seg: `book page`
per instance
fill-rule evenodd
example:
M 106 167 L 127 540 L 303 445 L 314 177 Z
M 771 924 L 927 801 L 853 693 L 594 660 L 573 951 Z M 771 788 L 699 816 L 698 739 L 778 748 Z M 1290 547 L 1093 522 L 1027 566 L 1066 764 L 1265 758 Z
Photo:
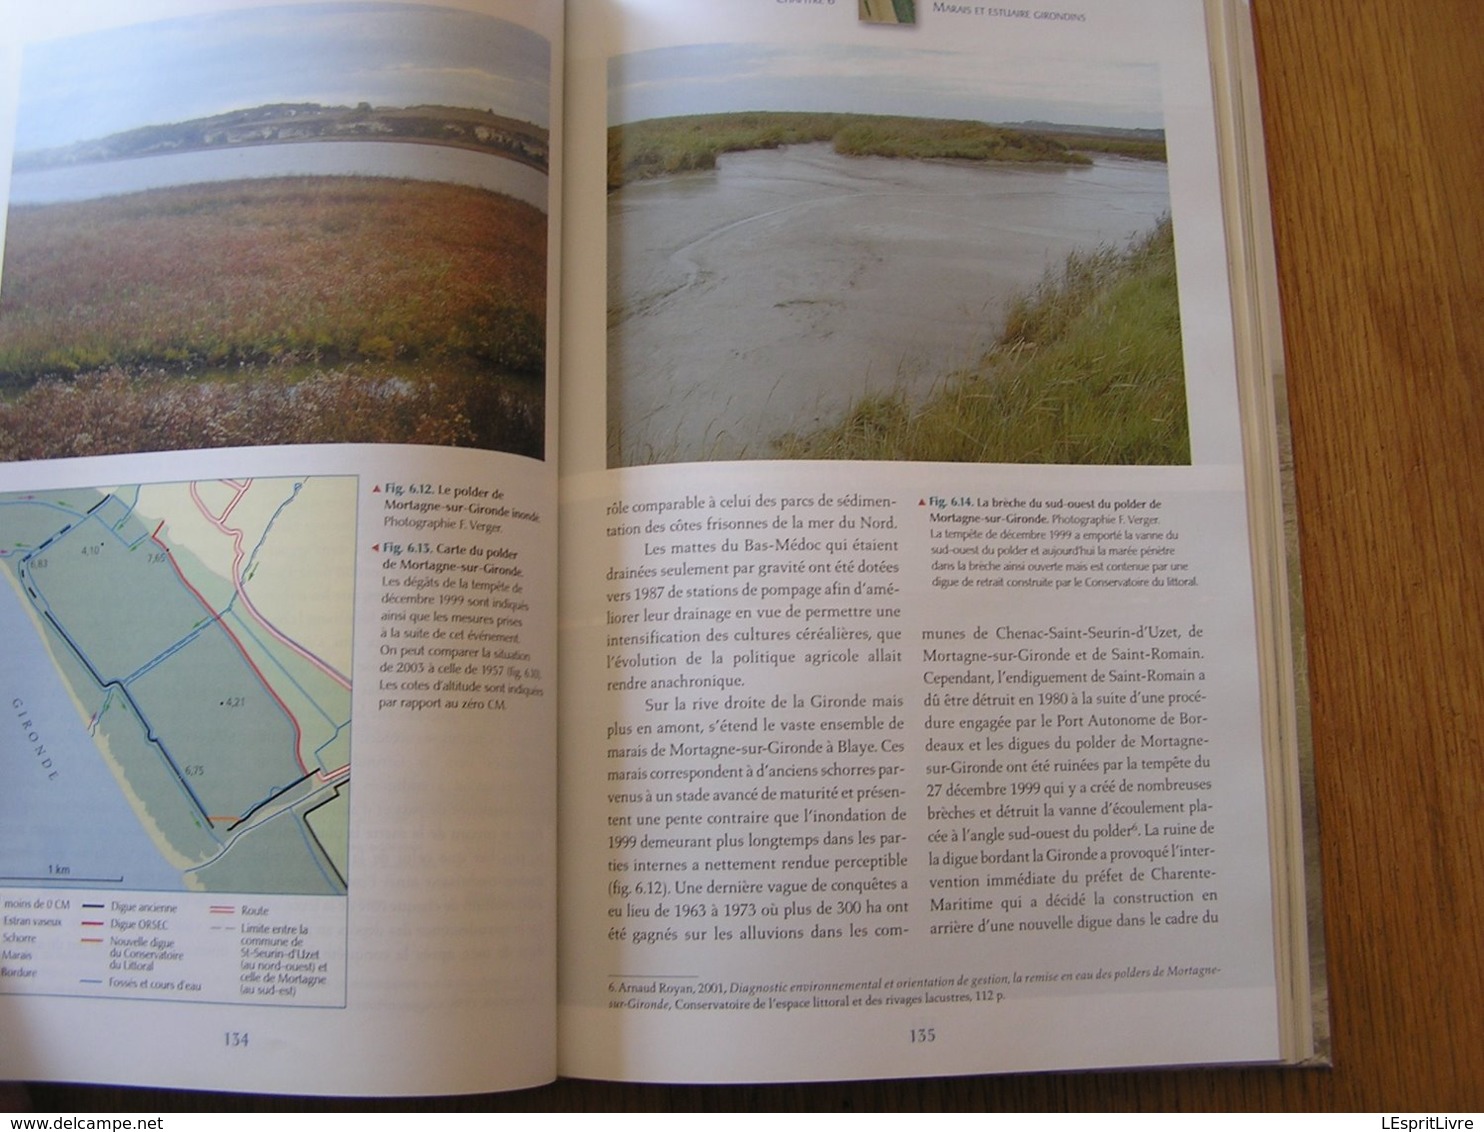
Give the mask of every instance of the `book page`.
M 1065 5 L 592 2 L 570 11 L 567 319 L 562 582 L 562 1072 L 573 1075 L 676 1081 L 794 1080 L 1273 1060 L 1281 1056 L 1259 670 L 1233 327 L 1206 29 L 1199 6 L 1104 1 Z
M 493 2 L 474 5 L 80 5 L 27 15 L 23 46 L 5 60 L 8 200 L 0 308 L 0 732 L 0 1076 L 299 1094 L 470 1092 L 535 1085 L 555 1075 L 555 424 L 546 368 L 555 362 L 556 184 L 548 154 L 560 143 L 561 7 Z

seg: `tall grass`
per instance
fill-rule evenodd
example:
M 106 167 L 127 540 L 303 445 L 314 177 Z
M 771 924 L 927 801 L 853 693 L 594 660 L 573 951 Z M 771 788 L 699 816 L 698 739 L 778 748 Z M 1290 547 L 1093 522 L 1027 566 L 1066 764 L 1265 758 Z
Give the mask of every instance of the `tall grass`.
M 255 374 L 251 380 L 197 380 L 166 372 L 129 373 L 115 368 L 69 380 L 45 380 L 15 399 L 0 403 L 0 461 L 184 449 L 300 443 L 402 443 L 478 447 L 540 457 L 544 439 L 544 385 L 445 370 L 398 376 L 385 368 L 356 366 L 297 375 L 287 372 Z
M 737 113 L 682 116 L 648 120 L 611 127 L 608 134 L 608 186 L 611 192 L 626 182 L 714 168 L 720 154 L 831 140 L 849 116 L 833 114 L 747 112 Z
M 1063 164 L 1088 164 L 1091 160 L 1048 136 L 975 122 L 876 115 L 786 112 L 749 112 L 652 119 L 609 128 L 608 185 L 610 191 L 628 182 L 689 171 L 712 169 L 721 154 L 812 142 L 832 141 L 837 151 L 850 157 L 871 155 L 923 159 L 937 159 L 1056 162 Z
M 365 358 L 466 358 L 509 370 L 537 373 L 544 363 L 546 220 L 540 211 L 497 194 L 461 186 L 361 177 L 301 177 L 178 187 L 85 202 L 13 208 L 8 223 L 4 288 L 0 295 L 0 383 L 11 385 L 115 365 L 188 368 L 290 360 L 336 362 Z
M 1140 160 L 1163 163 L 1167 161 L 1167 147 L 1163 138 L 1110 135 L 1049 131 L 1046 136 L 1075 150 L 1083 152 L 1094 152 Z
M 545 354 L 546 218 L 539 210 L 497 194 L 464 186 L 364 177 L 300 177 L 187 186 L 77 203 L 16 207 L 10 212 L 0 319 L 0 449 L 5 457 L 84 454 L 80 438 L 92 436 L 103 451 L 347 439 L 480 444 L 540 455 Z M 135 424 L 106 424 L 87 398 L 131 414 Z M 80 423 L 75 436 L 51 420 L 59 413 Z
M 775 447 L 782 458 L 805 458 L 1084 464 L 1184 464 L 1190 455 L 1172 226 L 1166 217 L 1151 233 L 1122 250 L 1107 247 L 1069 257 L 1063 266 L 1012 302 L 998 343 L 977 366 L 950 376 L 923 404 L 914 403 L 904 392 L 865 397 L 838 424 L 809 434 L 784 436 Z
M 1048 162 L 1073 165 L 1090 165 L 1092 160 L 1046 135 L 992 126 L 980 122 L 871 116 L 860 118 L 843 127 L 833 138 L 836 151 L 847 156 L 879 156 L 922 160 L 1005 161 L 1024 163 Z

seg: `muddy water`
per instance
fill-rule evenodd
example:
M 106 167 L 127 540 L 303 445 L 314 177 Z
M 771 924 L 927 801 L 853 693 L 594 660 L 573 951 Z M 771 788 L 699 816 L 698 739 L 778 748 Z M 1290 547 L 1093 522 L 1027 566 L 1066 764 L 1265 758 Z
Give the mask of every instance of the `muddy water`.
M 1166 170 L 1161 164 L 1102 158 L 1089 168 L 993 167 L 837 156 L 824 144 L 728 155 L 713 172 L 631 184 L 610 196 L 609 464 L 769 457 L 774 437 L 835 422 L 862 393 L 900 387 L 920 395 L 951 371 L 977 359 L 1000 329 L 1007 300 L 1077 249 L 1125 243 L 1169 209 Z
M 548 178 L 546 174 L 509 159 L 476 151 L 449 147 L 396 142 L 336 141 L 250 146 L 163 154 L 16 173 L 11 183 L 12 204 L 41 204 L 81 200 L 186 184 L 284 176 L 347 175 L 397 177 L 471 185 L 502 193 L 547 211 Z

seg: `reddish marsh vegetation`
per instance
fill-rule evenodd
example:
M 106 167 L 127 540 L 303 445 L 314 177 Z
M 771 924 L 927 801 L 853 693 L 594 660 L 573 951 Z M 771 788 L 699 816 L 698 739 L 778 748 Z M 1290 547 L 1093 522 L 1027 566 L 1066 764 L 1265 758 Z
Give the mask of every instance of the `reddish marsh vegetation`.
M 73 204 L 17 207 L 10 213 L 0 315 L 0 460 L 246 444 L 341 442 L 397 442 L 469 445 L 541 456 L 544 431 L 546 217 L 539 210 L 485 190 L 444 184 L 358 177 L 308 177 L 189 186 Z

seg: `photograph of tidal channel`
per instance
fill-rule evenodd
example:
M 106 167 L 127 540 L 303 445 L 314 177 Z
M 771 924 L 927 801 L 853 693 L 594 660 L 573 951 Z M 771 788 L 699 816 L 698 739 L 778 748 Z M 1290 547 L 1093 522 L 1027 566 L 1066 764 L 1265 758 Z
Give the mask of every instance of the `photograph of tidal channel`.
M 1183 464 L 1191 458 L 1159 80 L 1154 66 L 1052 65 L 892 46 L 810 47 L 722 44 L 660 49 L 614 58 L 609 68 L 609 216 L 608 462 L 611 467 L 712 460 L 801 458 L 1087 464 Z

